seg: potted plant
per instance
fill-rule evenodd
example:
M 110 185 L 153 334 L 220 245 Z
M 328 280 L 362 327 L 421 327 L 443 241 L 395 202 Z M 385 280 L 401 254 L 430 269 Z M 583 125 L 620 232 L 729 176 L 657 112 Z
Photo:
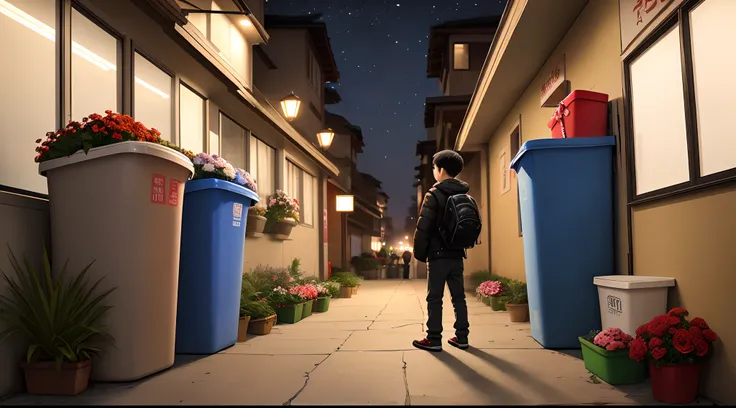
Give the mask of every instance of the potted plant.
M 21 265 L 8 247 L 10 263 L 18 280 L 9 277 L 5 272 L 1 271 L 10 293 L 10 297 L 0 296 L 0 319 L 9 327 L 0 334 L 1 341 L 15 334 L 21 334 L 29 344 L 26 354 L 26 361 L 22 363 L 28 393 L 35 395 L 75 395 L 87 390 L 91 369 L 91 359 L 100 352 L 100 343 L 113 340 L 101 322 L 110 308 L 102 303 L 115 288 L 100 293 L 96 291 L 102 279 L 91 285 L 87 274 L 94 261 L 72 279 L 67 279 L 65 266 L 57 277 L 52 278 L 50 260 L 44 250 L 44 266 L 41 274 L 26 260 Z
M 358 274 L 363 276 L 366 279 L 373 280 L 381 278 L 381 262 L 377 259 L 371 257 L 365 256 L 361 256 L 359 257 L 353 257 L 351 260 L 351 264 L 355 269 Z
M 288 239 L 293 227 L 296 226 L 299 220 L 299 212 L 300 210 L 298 200 L 290 197 L 282 190 L 277 190 L 276 193 L 268 197 L 267 202 L 267 208 L 266 215 L 267 221 L 263 231 L 271 235 L 275 238 L 282 240 Z
M 483 298 L 483 303 L 489 305 L 495 311 L 506 311 L 505 303 L 502 297 L 504 290 L 503 284 L 497 280 L 489 280 L 482 283 L 479 287 L 480 292 Z
M 236 343 L 239 332 L 246 333 L 247 325 L 241 331 L 236 323 L 237 309 L 240 304 L 238 287 L 241 287 L 244 256 L 246 217 L 247 209 L 259 201 L 256 186 L 249 174 L 241 169 L 236 169 L 222 157 L 199 152 L 192 160 L 194 171 L 193 179 L 186 184 L 182 221 L 177 313 L 176 330 L 176 352 L 183 354 L 213 354 Z M 203 270 L 209 271 L 229 283 L 221 288 L 211 285 L 211 274 L 202 274 Z M 227 248 L 228 256 L 221 256 L 221 252 L 213 249 L 213 245 Z
M 505 302 L 505 308 L 509 312 L 510 322 L 529 322 L 529 310 L 528 303 L 527 284 L 524 282 L 513 280 L 508 283 L 507 289 L 502 296 L 502 301 Z
M 276 313 L 278 323 L 284 323 L 294 324 L 302 320 L 304 301 L 297 295 L 293 294 L 288 290 L 280 286 L 273 289 L 268 298 L 269 303 L 274 309 Z
M 256 293 L 255 288 L 249 280 L 243 277 L 241 281 L 241 289 L 240 304 L 239 319 L 237 337 L 237 342 L 246 342 L 248 326 L 251 317 L 247 312 L 247 303 L 252 300 Z
M 263 232 L 267 221 L 266 214 L 266 208 L 259 204 L 255 206 L 248 209 L 248 218 L 246 228 L 246 235 L 255 238 L 263 236 Z
M 717 339 L 717 335 L 702 318 L 696 317 L 689 321 L 685 318 L 690 314 L 683 308 L 677 306 L 664 315 L 655 316 L 651 321 L 639 327 L 636 331 L 636 337 L 630 344 L 630 357 L 635 360 L 648 362 L 653 395 L 658 401 L 673 404 L 688 404 L 696 399 L 702 362 L 712 354 L 713 344 Z
M 296 285 L 289 289 L 290 293 L 297 296 L 302 300 L 303 304 L 302 314 L 301 319 L 304 319 L 312 315 L 313 302 L 318 298 L 318 293 L 317 289 L 314 285 L 310 284 L 305 284 L 303 285 Z
M 329 280 L 339 283 L 340 287 L 340 298 L 351 298 L 353 293 L 353 289 L 357 287 L 360 282 L 360 280 L 356 274 L 352 272 L 335 272 Z
M 315 285 L 318 293 L 318 297 L 313 307 L 313 311 L 319 313 L 323 313 L 328 311 L 330 302 L 332 295 L 336 290 L 339 295 L 339 286 L 334 282 L 326 282 Z M 335 289 L 331 289 L 332 286 Z
M 105 116 L 94 114 L 48 135 L 38 148 L 39 172 L 47 178 L 49 200 L 50 236 L 52 262 L 61 265 L 69 257 L 71 270 L 78 271 L 91 259 L 95 259 L 97 268 L 89 273 L 96 279 L 106 274 L 111 285 L 119 288 L 110 299 L 112 308 L 106 321 L 109 332 L 116 339 L 116 347 L 99 356 L 93 374 L 93 379 L 101 381 L 130 381 L 172 367 L 175 357 L 175 331 L 170 329 L 176 325 L 178 281 L 180 258 L 183 199 L 185 185 L 193 173 L 192 154 L 163 141 L 158 131 L 146 127 L 129 116 L 106 111 Z M 146 309 L 147 313 L 130 312 Z
M 587 370 L 611 385 L 617 385 L 632 384 L 642 382 L 646 377 L 646 368 L 643 363 L 632 360 L 629 356 L 629 347 L 633 337 L 616 328 L 608 328 L 602 331 L 593 331 L 588 335 L 579 337 L 585 366 Z
M 247 333 L 258 335 L 266 335 L 270 333 L 277 317 L 275 310 L 270 305 L 268 301 L 264 299 L 258 300 L 249 300 L 245 302 L 241 308 L 241 315 L 247 316 L 249 320 L 247 327 Z M 245 333 L 242 341 L 245 341 Z

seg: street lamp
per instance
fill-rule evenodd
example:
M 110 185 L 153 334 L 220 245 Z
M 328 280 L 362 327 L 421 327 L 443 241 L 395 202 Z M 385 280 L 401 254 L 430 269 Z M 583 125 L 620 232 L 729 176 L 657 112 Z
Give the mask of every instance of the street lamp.
M 317 133 L 318 142 L 320 146 L 324 151 L 328 150 L 332 142 L 334 137 L 334 131 L 330 128 L 326 128 Z
M 291 121 L 297 117 L 299 113 L 301 102 L 299 98 L 292 92 L 292 93 L 283 98 L 280 102 L 285 118 L 289 121 Z

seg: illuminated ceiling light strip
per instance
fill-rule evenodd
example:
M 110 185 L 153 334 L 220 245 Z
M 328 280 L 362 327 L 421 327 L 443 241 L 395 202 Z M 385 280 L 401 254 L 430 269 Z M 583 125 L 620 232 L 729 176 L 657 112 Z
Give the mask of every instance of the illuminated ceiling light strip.
M 0 12 L 15 21 L 48 39 L 55 42 L 56 36 L 56 31 L 52 28 L 4 0 L 0 0 Z M 72 42 L 72 52 L 105 71 L 116 71 L 116 65 L 111 63 L 98 55 L 82 46 L 76 42 Z M 135 76 L 135 82 L 152 92 L 167 100 L 171 96 Z

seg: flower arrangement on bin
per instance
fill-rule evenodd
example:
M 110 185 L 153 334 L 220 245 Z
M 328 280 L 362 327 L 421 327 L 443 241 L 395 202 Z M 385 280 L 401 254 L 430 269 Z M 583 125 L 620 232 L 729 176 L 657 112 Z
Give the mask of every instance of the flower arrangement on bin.
M 253 176 L 242 168 L 235 169 L 236 175 L 234 181 L 236 183 L 244 186 L 257 194 L 258 192 L 256 180 L 252 177 Z
M 296 294 L 292 294 L 288 289 L 278 286 L 271 291 L 267 298 L 268 302 L 272 307 L 277 308 L 289 307 L 305 302 L 300 296 Z
M 499 281 L 495 280 L 489 280 L 480 284 L 478 289 L 481 295 L 485 297 L 490 297 L 501 296 L 504 292 L 504 287 Z
M 267 206 L 266 217 L 275 221 L 280 222 L 286 220 L 291 220 L 298 222 L 300 219 L 299 213 L 300 209 L 298 200 L 290 197 L 282 190 L 277 190 L 274 194 L 269 196 Z
M 14 334 L 21 334 L 29 344 L 25 357 L 29 363 L 33 362 L 54 361 L 58 371 L 64 363 L 77 363 L 91 360 L 94 355 L 100 352 L 100 344 L 106 342 L 111 343 L 115 341 L 107 332 L 102 321 L 111 307 L 101 303 L 117 288 L 112 288 L 102 292 L 96 292 L 103 278 L 91 284 L 88 273 L 94 263 L 94 260 L 72 279 L 68 279 L 66 264 L 57 277 L 52 277 L 51 267 L 47 252 L 44 248 L 43 269 L 40 273 L 25 259 L 20 264 L 8 245 L 9 260 L 18 280 L 11 278 L 4 271 L 0 271 L 9 291 L 9 296 L 0 296 L 0 321 L 5 322 L 8 328 L 0 333 L 0 343 Z
M 180 148 L 162 139 L 159 131 L 154 128 L 149 129 L 129 116 L 106 110 L 105 116 L 95 113 L 83 118 L 81 122 L 70 120 L 66 126 L 54 132 L 47 132 L 45 141 L 41 139 L 35 140 L 38 145 L 35 150 L 38 154 L 33 161 L 38 163 L 63 157 L 70 156 L 79 151 L 88 153 L 90 149 L 127 141 L 151 142 L 163 145 L 184 154 L 191 159 L 195 156 L 192 152 Z
M 301 301 L 307 301 L 317 299 L 319 294 L 316 286 L 311 284 L 306 284 L 302 285 L 295 285 L 289 288 L 289 293 L 297 296 L 303 300 Z
M 640 326 L 636 331 L 636 338 L 631 341 L 629 356 L 636 361 L 647 361 L 657 366 L 695 364 L 707 358 L 712 352 L 713 344 L 717 339 L 717 335 L 702 318 L 697 317 L 687 321 L 688 311 L 680 306 L 670 310 L 667 314 L 655 316 L 651 321 Z
M 232 165 L 223 158 L 217 155 L 211 155 L 207 153 L 198 153 L 192 160 L 194 167 L 194 174 L 192 178 L 194 180 L 199 179 L 214 178 L 234 182 L 236 175 L 236 170 Z

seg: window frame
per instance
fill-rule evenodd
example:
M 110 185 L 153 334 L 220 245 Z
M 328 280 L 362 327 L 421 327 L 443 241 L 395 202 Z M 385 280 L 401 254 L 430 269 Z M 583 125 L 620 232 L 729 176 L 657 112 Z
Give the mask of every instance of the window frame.
M 471 51 L 470 42 L 452 42 L 452 67 L 453 71 L 470 71 L 471 67 L 470 65 L 471 57 Z M 467 68 L 456 68 L 456 62 L 455 47 L 458 45 L 465 45 L 467 52 Z
M 61 84 L 62 90 L 68 89 L 68 106 L 62 106 L 64 116 L 74 120 L 71 116 L 74 105 L 73 100 L 73 55 L 72 51 L 73 35 L 73 12 L 75 11 L 117 40 L 116 59 L 116 82 L 117 102 L 116 111 L 125 114 L 130 114 L 130 107 L 133 101 L 131 96 L 126 93 L 130 87 L 129 79 L 131 70 L 132 56 L 130 52 L 130 37 L 115 29 L 92 11 L 77 0 L 58 0 L 59 5 L 62 9 L 61 23 L 58 30 L 57 41 L 61 43 L 62 51 L 59 63 L 62 72 L 61 81 L 69 81 L 65 84 Z M 68 26 L 70 32 L 61 32 L 63 28 Z M 66 47 L 68 47 L 68 55 L 66 55 Z
M 130 84 L 130 116 L 135 118 L 135 77 L 136 73 L 135 64 L 135 58 L 137 53 L 157 68 L 171 77 L 170 99 L 171 115 L 171 143 L 179 145 L 179 105 L 178 101 L 179 93 L 178 88 L 180 81 L 179 76 L 172 70 L 155 58 L 143 48 L 135 42 L 131 40 L 131 46 L 130 69 L 128 75 L 128 80 Z
M 287 156 L 285 159 L 286 166 L 291 165 L 300 171 L 299 184 L 299 190 L 300 196 L 291 198 L 296 198 L 299 202 L 300 209 L 303 209 L 305 200 L 304 199 L 304 185 L 305 175 L 311 177 L 315 183 L 318 178 L 305 169 L 294 160 Z M 318 206 L 313 204 L 313 211 L 311 223 L 306 223 L 302 212 L 300 211 L 300 217 L 299 225 L 310 228 L 314 228 L 317 218 L 314 214 L 314 209 Z M 313 186 L 312 194 L 316 196 L 316 186 Z M 286 176 L 284 180 L 285 188 L 286 186 Z
M 246 141 L 246 169 L 251 175 L 253 174 L 252 167 L 254 164 L 251 159 L 251 139 L 255 139 L 256 141 L 264 144 L 274 151 L 274 163 L 271 170 L 273 171 L 273 187 L 274 191 L 265 194 L 265 198 L 275 193 L 276 190 L 279 189 L 279 181 L 278 179 L 281 172 L 279 170 L 279 164 L 280 160 L 279 149 L 268 143 L 255 135 L 251 131 L 245 128 L 248 134 Z M 256 182 L 258 186 L 258 190 L 259 198 L 261 195 L 261 184 L 259 180 L 261 179 L 260 175 L 256 174 Z M 267 207 L 267 202 L 260 203 L 265 207 Z M 259 163 L 255 163 L 256 167 Z M 258 154 L 256 150 L 256 155 Z
M 698 123 L 693 66 L 692 39 L 690 23 L 690 11 L 707 0 L 686 0 L 680 7 L 669 16 L 628 55 L 622 63 L 624 84 L 625 135 L 627 162 L 627 199 L 629 206 L 658 200 L 689 193 L 724 184 L 736 182 L 736 167 L 706 176 L 701 175 Z M 634 141 L 634 134 L 631 71 L 631 63 L 646 52 L 659 40 L 676 25 L 679 25 L 681 61 L 685 109 L 686 138 L 688 154 L 689 181 L 640 194 L 636 193 L 636 169 Z
M 176 103 L 177 121 L 177 146 L 181 147 L 181 92 L 179 92 L 182 86 L 185 87 L 203 100 L 203 106 L 202 117 L 203 126 L 202 130 L 203 140 L 200 151 L 205 152 L 209 151 L 209 141 L 207 117 L 208 105 L 208 99 L 205 95 L 198 91 L 185 81 L 180 79 L 176 81 L 178 86 L 176 95 L 177 99 Z
M 224 117 L 237 125 L 243 132 L 243 145 L 244 165 L 242 169 L 249 168 L 250 142 L 249 138 L 251 134 L 250 130 L 242 124 L 231 115 L 228 114 L 221 109 L 218 109 L 217 125 L 219 141 L 219 155 L 227 159 L 226 155 L 223 152 L 224 143 L 223 142 L 222 119 Z
M 518 124 L 514 128 L 509 135 L 509 163 L 515 158 L 518 153 L 520 149 L 522 144 L 521 127 L 521 118 L 519 118 Z M 518 235 L 519 237 L 523 237 L 523 230 L 521 214 L 520 207 L 520 194 L 517 182 L 517 192 L 516 196 L 517 200 L 517 213 Z

